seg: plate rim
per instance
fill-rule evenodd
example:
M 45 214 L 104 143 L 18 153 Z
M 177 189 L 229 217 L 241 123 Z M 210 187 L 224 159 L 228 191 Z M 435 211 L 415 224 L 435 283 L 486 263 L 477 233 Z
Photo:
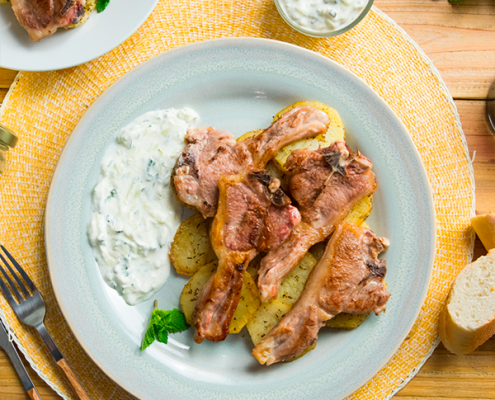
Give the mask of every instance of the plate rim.
M 4 62 L 0 57 L 0 67 L 3 68 L 17 71 L 28 72 L 41 72 L 56 71 L 70 68 L 87 63 L 110 52 L 128 39 L 137 31 L 156 8 L 159 0 L 152 0 L 153 2 L 148 12 L 144 14 L 134 22 L 132 29 L 127 33 L 104 48 L 104 50 L 100 50 L 88 57 L 82 57 L 87 58 L 85 61 L 77 62 L 64 61 L 66 62 L 56 64 L 50 68 L 47 67 L 35 68 L 35 60 L 29 60 L 34 64 L 26 67 L 24 64 L 9 63 L 5 63 L 5 60 L 10 60 L 9 58 L 5 58 Z M 78 28 L 84 28 L 84 24 Z M 8 2 L 3 5 L 9 4 Z M 92 11 L 96 13 L 96 10 Z
M 252 37 L 226 37 L 199 41 L 177 46 L 152 57 L 126 72 L 102 92 L 83 114 L 69 136 L 58 159 L 50 184 L 45 211 L 44 231 L 45 251 L 51 284 L 57 303 L 61 310 L 64 318 L 79 344 L 99 369 L 103 372 L 118 385 L 129 393 L 141 400 L 148 400 L 132 390 L 128 386 L 107 370 L 80 337 L 63 303 L 57 287 L 54 283 L 56 278 L 52 267 L 48 233 L 51 208 L 51 199 L 61 163 L 76 133 L 93 108 L 107 95 L 110 90 L 122 80 L 145 65 L 160 57 L 186 48 L 207 46 L 211 43 L 220 42 L 227 42 L 238 43 L 243 41 L 265 43 L 269 45 L 284 47 L 303 54 L 319 57 L 323 61 L 331 64 L 345 73 L 350 74 L 369 90 L 381 104 L 387 108 L 397 123 L 401 125 L 407 134 L 407 140 L 412 148 L 412 152 L 422 166 L 419 173 L 427 184 L 426 200 L 432 215 L 429 228 L 432 240 L 428 257 L 430 261 L 428 267 L 428 277 L 421 294 L 422 301 L 418 304 L 406 331 L 402 338 L 379 367 L 364 379 L 362 384 L 346 394 L 343 398 L 357 391 L 382 369 L 393 357 L 404 341 L 414 325 L 425 302 L 432 278 L 438 240 L 436 232 L 437 226 L 437 218 L 433 193 L 429 178 L 419 152 L 408 130 L 402 121 L 385 100 L 363 79 L 350 70 L 333 60 L 317 52 L 289 43 L 266 38 Z

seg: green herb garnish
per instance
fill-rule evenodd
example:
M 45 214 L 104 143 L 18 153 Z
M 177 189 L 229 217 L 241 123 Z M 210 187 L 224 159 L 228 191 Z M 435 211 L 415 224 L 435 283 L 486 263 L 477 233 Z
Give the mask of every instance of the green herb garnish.
M 96 7 L 97 12 L 99 13 L 105 10 L 108 5 L 110 1 L 111 0 L 97 0 Z
M 168 334 L 180 332 L 187 330 L 189 326 L 186 321 L 184 315 L 180 310 L 176 309 L 164 311 L 157 308 L 157 302 L 155 299 L 154 308 L 149 323 L 140 348 L 142 352 L 153 343 L 155 339 L 162 343 L 168 344 Z

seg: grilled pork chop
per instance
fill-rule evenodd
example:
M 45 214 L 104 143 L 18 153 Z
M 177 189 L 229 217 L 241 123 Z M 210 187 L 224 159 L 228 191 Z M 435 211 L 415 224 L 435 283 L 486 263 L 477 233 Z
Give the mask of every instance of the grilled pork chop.
M 178 196 L 182 202 L 197 209 L 206 218 L 215 216 L 218 202 L 218 183 L 221 177 L 239 174 L 250 169 L 263 169 L 270 159 L 274 157 L 281 148 L 292 142 L 300 139 L 319 135 L 326 132 L 329 121 L 327 114 L 313 107 L 301 106 L 284 113 L 282 117 L 259 135 L 238 143 L 231 133 L 212 128 L 201 127 L 188 131 L 186 138 L 188 144 L 178 159 L 175 167 L 173 180 Z
M 388 240 L 384 238 L 377 238 L 371 230 L 347 223 L 339 225 L 330 241 L 322 258 L 314 268 L 299 299 L 285 316 L 254 349 L 252 353 L 260 363 L 270 365 L 276 362 L 289 360 L 297 356 L 316 341 L 319 329 L 330 319 L 341 312 L 361 314 L 373 311 L 377 314 L 385 310 L 386 304 L 390 296 L 383 281 L 386 271 L 386 260 L 378 260 L 377 256 L 388 246 Z
M 281 244 L 289 235 L 293 227 L 299 223 L 300 215 L 296 208 L 290 205 L 290 200 L 280 188 L 280 182 L 260 171 L 255 171 L 221 178 L 219 184 L 220 194 L 217 213 L 213 221 L 211 232 L 212 246 L 219 259 L 218 269 L 201 290 L 195 312 L 196 343 L 200 343 L 205 339 L 213 341 L 222 341 L 228 336 L 230 323 L 239 301 L 245 271 L 249 263 L 256 255 L 259 248 L 271 249 Z
M 289 188 L 293 198 L 297 201 L 302 220 L 283 244 L 274 250 L 270 251 L 261 261 L 258 284 L 262 301 L 265 302 L 277 296 L 278 290 L 281 283 L 307 252 L 311 246 L 326 239 L 359 201 L 376 190 L 377 184 L 373 173 L 371 161 L 360 153 L 356 154 L 342 141 L 338 141 L 326 148 L 312 151 L 307 149 L 295 150 L 288 158 L 285 165 L 290 176 Z
M 86 0 L 11 0 L 13 10 L 20 24 L 28 33 L 31 40 L 36 42 L 45 37 L 51 36 L 59 28 L 66 28 L 72 23 L 77 23 L 84 13 Z

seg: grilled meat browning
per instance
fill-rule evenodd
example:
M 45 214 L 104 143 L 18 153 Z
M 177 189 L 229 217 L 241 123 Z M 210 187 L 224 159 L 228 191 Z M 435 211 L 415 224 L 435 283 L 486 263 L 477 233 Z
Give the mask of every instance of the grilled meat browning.
M 319 329 L 330 319 L 342 312 L 360 314 L 373 311 L 377 314 L 385 310 L 385 306 L 390 296 L 383 281 L 386 271 L 385 260 L 378 260 L 377 256 L 388 247 L 388 240 L 384 238 L 377 238 L 371 230 L 347 223 L 339 225 L 330 241 L 322 258 L 314 268 L 299 299 L 285 316 L 254 349 L 252 353 L 260 363 L 270 365 L 276 362 L 286 361 L 296 357 L 316 341 Z
M 213 128 L 199 127 L 188 131 L 186 138 L 188 144 L 177 161 L 173 180 L 178 196 L 182 202 L 197 209 L 206 218 L 215 216 L 218 199 L 218 184 L 221 177 L 238 174 L 246 166 L 252 165 L 252 155 L 242 146 L 236 146 L 235 138 L 231 133 Z
M 303 220 L 293 231 L 286 241 L 276 249 L 269 252 L 261 261 L 258 284 L 262 301 L 265 302 L 277 296 L 278 290 L 281 283 L 302 258 L 311 246 L 327 238 L 355 205 L 364 197 L 375 192 L 377 185 L 374 174 L 371 170 L 373 163 L 360 153 L 356 154 L 342 141 L 338 141 L 326 148 L 313 151 L 305 149 L 296 150 L 289 156 L 285 165 L 290 176 L 289 188 L 293 197 L 297 202 Z
M 182 202 L 197 209 L 202 213 L 205 218 L 215 216 L 218 202 L 218 183 L 221 177 L 233 175 L 253 169 L 263 169 L 268 162 L 284 146 L 296 140 L 309 137 L 316 136 L 325 132 L 330 121 L 325 113 L 312 107 L 302 106 L 289 111 L 258 136 L 236 143 L 234 136 L 230 133 L 212 128 L 202 127 L 190 130 L 185 138 L 188 144 L 176 163 L 173 180 L 178 196 Z
M 230 322 L 238 304 L 242 286 L 244 273 L 249 263 L 257 254 L 258 248 L 271 249 L 278 245 L 286 239 L 295 225 L 300 221 L 300 215 L 296 208 L 290 205 L 290 200 L 279 187 L 281 183 L 258 170 L 233 176 L 221 178 L 219 182 L 219 194 L 218 211 L 213 221 L 211 232 L 211 242 L 219 260 L 218 269 L 201 291 L 195 311 L 196 342 L 200 343 L 205 339 L 213 341 L 223 341 L 228 334 Z
M 28 32 L 30 39 L 36 42 L 45 37 L 50 36 L 59 28 L 66 28 L 72 23 L 77 23 L 85 11 L 84 7 L 87 0 L 11 0 L 13 10 L 21 26 Z

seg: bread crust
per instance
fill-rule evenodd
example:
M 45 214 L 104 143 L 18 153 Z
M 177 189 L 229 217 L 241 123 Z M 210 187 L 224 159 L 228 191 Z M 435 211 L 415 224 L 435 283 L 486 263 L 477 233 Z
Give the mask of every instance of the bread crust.
M 471 353 L 482 344 L 495 334 L 495 314 L 489 321 L 475 329 L 468 329 L 459 325 L 455 320 L 450 306 L 454 290 L 454 286 L 458 290 L 459 286 L 463 284 L 458 277 L 454 283 L 445 305 L 441 313 L 439 321 L 439 335 L 445 347 L 451 352 L 459 355 Z M 487 257 L 489 257 L 495 271 L 495 248 L 488 253 Z M 466 269 L 478 268 L 478 260 L 464 268 Z M 483 260 L 485 258 L 480 258 L 479 260 Z

